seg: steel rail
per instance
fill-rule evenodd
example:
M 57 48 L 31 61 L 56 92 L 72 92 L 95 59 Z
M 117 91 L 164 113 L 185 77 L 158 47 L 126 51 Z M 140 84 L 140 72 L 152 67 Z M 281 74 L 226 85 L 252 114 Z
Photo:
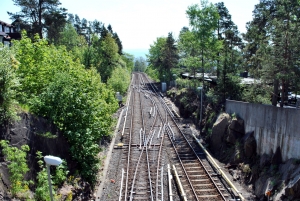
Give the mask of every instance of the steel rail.
M 159 200 L 158 190 L 159 174 L 160 161 L 162 153 L 162 149 L 164 140 L 163 134 L 161 138 L 161 143 L 160 143 L 158 156 L 157 160 L 157 164 L 156 168 L 157 166 L 156 175 L 156 200 Z M 152 98 L 152 97 L 149 96 L 149 98 L 153 103 L 156 109 L 158 114 L 158 115 L 155 115 L 158 116 L 159 114 L 159 116 L 161 120 L 162 124 L 161 122 L 161 126 L 164 121 L 158 109 L 158 107 L 156 103 Z M 161 192 L 162 197 L 161 200 L 163 200 L 163 186 L 160 188 L 162 189 Z M 167 113 L 165 113 L 165 121 L 167 121 Z M 162 133 L 164 133 L 164 129 L 163 129 L 160 127 Z M 146 77 L 147 80 L 148 78 L 143 74 L 143 75 L 145 77 Z M 163 165 L 162 168 L 163 170 Z M 164 126 L 163 128 L 165 128 Z M 151 86 L 151 83 L 150 84 Z M 147 87 L 148 89 L 148 86 Z
M 225 198 L 216 184 L 211 177 L 201 160 L 198 156 L 193 148 L 182 132 L 178 125 L 174 119 L 172 113 L 169 109 L 165 110 L 169 113 L 172 120 L 172 122 L 174 122 L 177 128 L 185 140 L 188 144 L 190 149 L 192 150 L 194 154 L 197 158 L 197 159 L 200 163 L 203 168 L 210 179 L 210 180 L 214 186 L 217 190 L 219 194 L 223 199 L 223 200 L 227 200 Z M 186 171 L 185 170 L 184 166 L 183 168 L 188 179 L 190 184 L 191 184 L 192 187 L 192 183 L 190 183 L 191 182 Z M 175 147 L 176 147 L 173 143 L 169 133 L 167 132 L 169 135 L 170 140 L 172 143 L 176 151 L 177 152 L 177 149 Z M 198 201 L 198 197 L 193 187 L 192 188 L 195 196 Z M 152 87 L 152 88 L 157 94 L 157 90 L 153 87 L 152 83 L 149 82 Z M 161 101 L 166 108 L 167 106 L 164 101 Z M 178 152 L 177 154 L 179 158 Z M 181 163 L 183 167 L 182 161 Z M 181 158 L 180 160 L 181 161 Z
M 176 154 L 180 164 L 185 174 L 185 175 L 187 178 L 189 184 L 195 197 L 197 201 L 199 201 L 197 194 L 194 188 L 188 175 L 186 170 L 180 157 L 177 151 L 176 147 L 173 142 L 172 138 L 170 134 L 170 131 L 167 130 L 167 133 L 173 148 L 174 148 L 174 150 Z
M 131 98 L 130 99 L 127 110 L 129 109 L 130 103 L 131 101 L 132 103 L 131 109 L 130 124 L 129 138 L 128 147 L 128 155 L 127 160 L 126 177 L 125 188 L 124 197 L 124 201 L 128 200 L 127 199 L 128 180 L 129 174 L 130 158 L 131 150 L 132 134 L 133 121 L 134 109 L 133 105 L 135 100 L 134 93 L 130 93 L 130 95 L 133 94 Z M 134 81 L 135 76 L 133 73 L 133 83 Z M 134 86 L 132 86 L 132 87 L 134 91 Z M 127 115 L 126 116 L 127 118 Z M 124 125 L 125 127 L 125 124 Z
M 135 185 L 136 177 L 138 170 L 141 159 L 143 155 L 144 151 L 145 150 L 147 165 L 147 169 L 149 182 L 150 188 L 150 195 L 151 201 L 153 201 L 152 183 L 151 180 L 151 174 L 149 162 L 149 155 L 147 149 L 147 145 L 145 142 L 144 145 L 142 149 L 136 166 L 134 176 L 132 181 L 132 185 L 130 195 L 130 201 L 134 200 L 133 199 L 133 192 Z M 140 101 L 140 106 L 142 115 L 143 129 L 145 131 L 144 119 L 143 110 L 140 92 L 141 92 L 140 87 L 140 83 L 138 86 L 138 90 Z M 139 81 L 139 82 L 143 83 L 141 76 L 138 73 Z M 153 125 L 155 123 L 154 121 Z M 149 141 L 148 139 L 147 142 Z M 149 139 L 149 136 L 148 137 Z
M 200 163 L 204 169 L 207 175 L 209 176 L 210 180 L 213 184 L 223 199 L 223 200 L 227 200 L 226 199 L 221 192 L 219 188 L 212 178 L 210 174 L 208 172 L 207 168 L 206 168 L 201 160 L 196 153 L 194 149 L 190 143 L 187 139 L 185 135 L 182 132 L 175 120 L 171 117 L 177 128 L 181 134 L 181 137 L 182 135 L 189 146 L 191 150 L 192 150 L 194 154 L 197 158 L 197 159 Z
M 133 87 L 132 85 L 133 91 L 134 92 L 129 94 L 133 94 L 131 98 L 132 102 L 131 111 L 130 130 L 129 135 L 128 152 L 127 162 L 126 177 L 125 191 L 124 200 L 126 201 L 127 199 L 128 191 L 129 173 L 130 166 L 131 148 L 132 140 L 133 126 L 133 122 L 135 111 L 134 107 L 135 105 L 136 100 L 135 99 L 135 85 L 136 81 L 138 81 L 139 76 L 134 74 L 133 75 Z M 144 120 L 143 122 L 142 120 L 143 128 L 144 126 Z M 137 79 L 134 78 L 137 76 Z M 143 113 L 142 112 L 142 117 L 143 117 Z M 141 106 L 141 102 L 140 100 L 140 104 Z M 142 107 L 141 110 L 142 111 Z M 143 120 L 143 118 L 141 119 Z

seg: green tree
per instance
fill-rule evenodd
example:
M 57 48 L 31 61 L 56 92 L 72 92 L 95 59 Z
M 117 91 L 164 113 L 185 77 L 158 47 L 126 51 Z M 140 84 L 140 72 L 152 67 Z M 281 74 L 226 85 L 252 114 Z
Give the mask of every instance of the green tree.
M 255 8 L 253 21 L 249 22 L 247 31 L 245 38 L 248 42 L 248 43 L 245 49 L 246 55 L 245 53 L 246 62 L 251 64 L 252 73 L 260 76 L 265 83 L 273 83 L 272 104 L 276 106 L 279 90 L 279 85 L 281 88 L 281 107 L 283 107 L 284 102 L 287 98 L 287 93 L 289 89 L 290 83 L 295 83 L 299 76 L 298 62 L 299 58 L 299 50 L 297 41 L 299 40 L 299 25 L 300 21 L 299 14 L 297 10 L 299 6 L 299 2 L 294 0 L 293 1 L 279 0 L 272 1 L 268 0 L 263 0 Z
M 123 55 L 121 55 L 122 60 L 126 63 L 126 69 L 130 72 L 132 72 L 134 68 L 134 56 L 128 53 L 124 52 Z
M 119 65 L 119 61 L 120 57 L 118 53 L 118 46 L 115 41 L 111 35 L 112 34 L 107 34 L 105 38 L 102 40 L 97 39 L 93 45 L 94 49 L 96 49 L 96 55 L 94 56 L 98 56 L 100 61 L 95 62 L 93 66 L 95 66 L 100 74 L 103 82 L 107 82 L 108 78 L 111 77 L 113 70 Z
M 68 23 L 60 34 L 60 36 L 57 43 L 58 45 L 62 45 L 66 46 L 67 51 L 71 51 L 74 56 L 75 59 L 78 59 L 77 58 L 84 63 L 84 54 L 87 50 L 88 49 L 88 45 L 87 42 L 83 36 L 78 35 L 74 27 L 69 23 Z
M 14 25 L 19 25 L 21 29 L 24 29 L 33 37 L 36 33 L 39 34 L 40 38 L 43 38 L 43 32 L 46 32 L 50 39 L 54 39 L 64 26 L 66 22 L 66 9 L 58 7 L 61 5 L 60 0 L 13 0 L 14 4 L 15 5 L 21 8 L 21 11 L 17 13 L 13 13 L 9 12 L 8 13 L 13 21 L 14 21 Z
M 202 75 L 203 84 L 204 86 L 204 75 L 205 69 L 211 68 L 211 65 L 215 59 L 217 53 L 221 46 L 220 42 L 217 39 L 215 32 L 217 28 L 219 16 L 217 8 L 212 4 L 205 1 L 201 1 L 201 7 L 196 4 L 188 7 L 186 13 L 189 19 L 190 27 L 191 25 L 191 30 L 195 35 L 197 39 L 200 52 L 199 57 L 201 61 L 201 69 L 203 76 Z
M 177 46 L 174 38 L 173 37 L 172 33 L 169 33 L 167 38 L 166 41 L 164 48 L 163 47 L 162 58 L 163 66 L 165 70 L 167 78 L 168 81 L 172 80 L 171 68 L 172 69 L 176 67 L 177 67 L 179 58 Z
M 4 47 L 2 46 L 0 50 L 1 55 L 0 58 L 0 122 L 7 121 L 12 119 L 16 119 L 17 116 L 15 107 L 17 103 L 16 99 L 17 89 L 19 85 L 19 80 L 16 74 L 16 71 L 19 65 L 19 62 L 15 59 L 13 50 L 9 49 L 8 47 Z
M 121 94 L 125 94 L 127 91 L 128 87 L 130 83 L 130 72 L 125 68 L 117 67 L 117 68 L 113 70 L 112 75 L 108 80 L 107 83 L 108 87 L 109 87 L 115 91 L 116 92 L 120 92 Z
M 235 75 L 239 73 L 239 69 L 241 69 L 242 64 L 241 53 L 241 49 L 243 46 L 242 40 L 237 27 L 231 19 L 231 15 L 230 15 L 228 10 L 225 6 L 223 2 L 216 4 L 220 18 L 218 20 L 218 27 L 217 31 L 218 35 L 218 40 L 223 43 L 223 47 L 218 51 L 217 66 L 217 73 L 218 81 L 217 79 L 218 85 L 217 90 L 222 96 L 222 101 L 225 101 L 226 98 L 230 97 L 233 99 L 239 99 L 241 95 L 239 88 L 240 83 L 238 78 L 235 78 Z
M 147 60 L 149 64 L 149 67 L 156 70 L 158 73 L 158 78 L 161 80 L 163 80 L 163 76 L 165 72 L 165 70 L 163 64 L 163 50 L 165 46 L 166 42 L 166 38 L 164 37 L 161 37 L 157 38 L 153 45 L 150 45 L 149 54 L 145 55 L 147 56 Z
M 182 30 L 180 33 L 178 46 L 181 53 L 181 65 L 187 67 L 188 70 L 190 74 L 194 77 L 196 77 L 196 74 L 199 69 L 199 66 L 201 66 L 201 59 L 199 56 L 201 52 L 199 48 L 199 44 L 196 36 L 195 33 L 188 30 Z M 192 79 L 194 87 L 196 87 L 196 79 Z

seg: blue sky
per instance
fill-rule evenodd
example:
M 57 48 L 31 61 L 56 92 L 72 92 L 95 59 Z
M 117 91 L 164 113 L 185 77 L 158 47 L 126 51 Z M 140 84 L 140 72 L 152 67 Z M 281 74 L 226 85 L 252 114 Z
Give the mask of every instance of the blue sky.
M 170 31 L 176 39 L 182 27 L 189 25 L 185 12 L 190 5 L 196 4 L 200 4 L 200 0 L 86 0 L 82 1 L 74 0 L 60 0 L 62 7 L 67 8 L 69 13 L 77 14 L 81 18 L 85 18 L 89 21 L 96 19 L 106 25 L 111 24 L 113 29 L 119 36 L 122 42 L 124 50 L 128 52 L 137 55 L 140 51 L 143 55 L 158 37 L 167 36 Z M 259 0 L 222 0 L 232 16 L 232 19 L 242 33 L 246 31 L 245 26 L 247 22 L 252 20 L 252 13 L 254 6 L 259 3 Z M 14 6 L 12 0 L 0 0 L 0 20 L 11 23 L 7 14 L 6 11 L 16 12 L 20 10 L 18 7 Z M 210 0 L 209 2 L 213 3 L 222 2 L 218 0 Z

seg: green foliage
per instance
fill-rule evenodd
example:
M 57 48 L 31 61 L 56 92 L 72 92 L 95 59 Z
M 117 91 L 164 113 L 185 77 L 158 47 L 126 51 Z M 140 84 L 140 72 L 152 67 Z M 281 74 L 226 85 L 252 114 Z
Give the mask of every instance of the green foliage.
M 19 80 L 17 76 L 16 75 L 16 71 L 18 67 L 19 64 L 17 60 L 15 59 L 13 51 L 7 47 L 3 47 L 1 43 L 0 45 L 0 54 L 1 52 L 0 61 L 0 122 L 2 122 L 6 120 L 16 119 L 17 117 L 15 106 L 17 102 L 16 99 L 16 90 L 19 85 Z
M 96 37 L 92 40 L 92 47 L 93 47 L 95 51 L 94 52 L 92 65 L 97 69 L 101 76 L 102 81 L 106 83 L 109 78 L 112 74 L 113 70 L 119 66 L 120 64 L 120 57 L 118 53 L 118 46 L 115 41 L 111 34 L 107 34 L 104 39 L 100 39 Z
M 234 114 L 231 114 L 231 118 L 234 120 L 238 119 L 237 118 L 237 117 L 236 113 L 232 113 Z
M 123 55 L 121 55 L 122 60 L 126 63 L 126 69 L 130 72 L 132 72 L 134 68 L 134 56 L 128 53 L 123 53 Z
M 73 68 L 78 68 L 78 63 L 73 62 L 72 58 L 69 54 L 64 47 L 56 47 L 52 45 L 49 46 L 46 40 L 40 40 L 37 35 L 35 39 L 36 41 L 32 43 L 31 39 L 26 36 L 26 32 L 22 32 L 22 40 L 18 41 L 14 41 L 14 45 L 13 48 L 16 54 L 16 58 L 20 63 L 19 67 L 16 72 L 20 79 L 21 86 L 18 89 L 18 101 L 22 104 L 27 104 L 31 107 L 31 101 L 39 95 L 48 85 L 50 83 L 54 81 L 53 76 L 58 71 L 68 71 Z
M 177 45 L 175 40 L 173 37 L 172 33 L 168 33 L 168 37 L 167 37 L 165 45 L 162 52 L 162 59 L 164 70 L 166 73 L 166 80 L 168 81 L 172 80 L 172 76 L 171 71 L 173 68 L 177 67 L 179 58 Z
M 226 74 L 221 75 L 217 82 L 218 83 L 217 90 L 220 96 L 223 97 L 223 101 L 227 99 L 237 100 L 241 100 L 242 96 L 242 88 L 240 82 L 240 78 L 237 76 L 228 73 L 224 73 Z M 224 70 L 223 72 L 225 72 Z
M 156 69 L 151 65 L 147 67 L 145 73 L 155 81 L 159 81 L 159 73 L 157 69 Z
M 157 42 L 156 40 L 153 45 L 150 45 L 149 53 L 147 56 L 148 61 L 150 66 L 158 72 L 158 78 L 161 80 L 165 79 L 165 81 L 171 81 L 172 79 L 171 69 L 177 67 L 179 57 L 178 52 L 178 51 L 175 39 L 173 37 L 172 33 L 169 33 L 167 38 L 163 37 L 161 37 L 157 38 Z
M 74 59 L 80 59 L 80 61 L 84 62 L 84 52 L 87 51 L 88 45 L 85 39 L 82 35 L 78 35 L 74 27 L 69 23 L 68 22 L 61 33 L 60 31 L 60 37 L 59 37 L 57 45 L 63 45 L 66 47 L 67 51 L 71 51 L 73 55 Z
M 82 177 L 87 179 L 92 183 L 96 181 L 96 176 L 98 160 L 96 157 L 99 151 L 98 143 L 102 136 L 106 136 L 110 134 L 112 126 L 114 122 L 111 115 L 117 108 L 117 104 L 113 92 L 105 88 L 105 85 L 100 82 L 100 78 L 95 69 L 90 69 L 92 70 L 74 73 L 74 75 L 70 75 L 65 73 L 57 73 L 54 78 L 57 81 L 50 83 L 46 90 L 40 95 L 41 102 L 37 102 L 35 106 L 38 113 L 51 118 L 59 127 L 67 138 L 71 146 L 70 150 L 73 158 L 80 163 Z
M 220 100 L 220 96 L 218 96 L 214 90 L 215 89 L 210 89 L 206 94 L 207 101 L 212 104 L 215 105 L 217 105 L 218 104 Z
M 4 153 L 5 160 L 8 164 L 7 166 L 9 170 L 9 177 L 11 184 L 10 192 L 12 193 L 12 196 L 23 197 L 24 197 L 28 196 L 29 192 L 29 184 L 30 184 L 34 183 L 31 181 L 27 181 L 24 179 L 25 175 L 29 170 L 27 163 L 26 157 L 28 150 L 29 152 L 29 147 L 30 146 L 26 145 L 21 146 L 21 150 L 16 147 L 11 147 L 8 143 L 8 141 L 2 140 L 1 139 L 0 144 L 3 149 L 2 150 L 3 155 Z
M 54 176 L 53 177 L 53 183 L 56 185 L 61 185 L 67 180 L 67 176 L 69 172 L 67 168 L 67 163 L 64 159 L 62 163 L 63 164 L 60 164 L 57 168 L 56 166 L 56 171 Z
M 148 69 L 150 66 L 152 69 L 157 71 L 157 78 L 158 76 L 159 80 L 163 80 L 163 76 L 165 73 L 163 65 L 163 50 L 166 44 L 166 40 L 168 40 L 164 37 L 158 37 L 156 41 L 155 41 L 153 45 L 150 45 L 149 53 L 147 56 L 146 54 L 149 65 Z
M 254 103 L 266 104 L 270 104 L 270 99 L 271 89 L 260 84 L 253 84 L 245 86 L 244 86 L 242 98 L 243 101 Z
M 47 168 L 44 164 L 42 152 L 38 151 L 36 153 L 40 170 L 37 175 L 37 186 L 35 192 L 35 196 L 36 200 L 46 201 L 50 201 L 48 178 Z M 50 175 L 51 180 L 52 184 L 52 188 L 53 192 L 52 193 L 55 199 L 56 198 L 60 196 L 55 193 L 57 186 L 61 185 L 67 180 L 67 176 L 69 172 L 67 169 L 67 165 L 65 161 L 63 160 L 62 164 L 59 165 L 56 169 L 55 175 Z
M 130 77 L 131 79 L 130 73 L 127 69 L 121 68 L 120 67 L 113 70 L 115 71 L 112 72 L 112 76 L 108 79 L 107 83 L 108 87 L 112 89 L 116 92 L 120 92 L 121 94 L 125 94 L 127 90 L 130 83 Z
M 47 133 L 37 134 L 39 135 L 46 138 L 55 138 L 58 136 L 56 135 L 55 135 L 50 132 L 45 132 Z
M 113 91 L 108 89 L 105 84 L 101 83 L 100 76 L 95 68 L 86 69 L 81 65 L 79 60 L 75 60 L 73 56 L 62 46 L 56 47 L 52 45 L 49 46 L 45 40 L 41 40 L 37 37 L 34 43 L 24 34 L 22 40 L 14 42 L 14 48 L 16 52 L 16 57 L 20 62 L 20 66 L 16 73 L 21 77 L 21 87 L 19 87 L 18 100 L 25 105 L 29 105 L 32 112 L 50 119 L 60 128 L 70 144 L 70 151 L 73 158 L 79 163 L 81 175 L 92 184 L 96 181 L 96 176 L 98 164 L 97 155 L 99 151 L 98 143 L 101 137 L 110 135 L 114 120 L 111 115 L 119 108 Z M 118 65 L 127 65 L 120 61 Z
M 33 37 L 37 32 L 42 39 L 43 32 L 47 34 L 47 36 L 51 42 L 59 37 L 57 36 L 61 28 L 65 26 L 66 20 L 66 9 L 58 7 L 61 4 L 59 0 L 45 0 L 41 1 L 21 0 L 13 0 L 14 5 L 20 7 L 20 12 L 14 13 L 8 12 L 11 18 L 22 30 L 25 29 Z
M 197 87 L 195 87 L 200 85 L 200 84 L 198 80 L 191 80 L 187 79 L 177 78 L 176 81 L 177 88 L 181 89 L 184 88 L 192 88 L 196 90 Z
M 299 90 L 299 77 L 300 73 L 299 68 L 299 43 L 300 21 L 298 7 L 299 9 L 299 2 L 295 0 L 277 0 L 275 1 L 261 1 L 255 7 L 253 18 L 254 18 L 247 26 L 247 32 L 244 38 L 249 43 L 246 45 L 244 57 L 246 65 L 254 76 L 259 76 L 264 82 L 273 84 L 272 94 L 273 98 L 272 104 L 276 107 L 277 101 L 277 96 L 279 92 L 279 87 L 280 85 L 282 100 L 287 99 L 287 92 L 290 91 L 290 86 L 295 89 Z M 284 101 L 281 101 L 280 107 L 283 107 Z
M 219 50 L 222 46 L 222 42 L 218 41 L 215 32 L 217 28 L 219 16 L 217 8 L 212 4 L 205 0 L 201 0 L 201 7 L 196 4 L 188 7 L 186 13 L 189 19 L 189 23 L 191 27 L 191 32 L 190 37 L 186 40 L 188 41 L 192 40 L 195 48 L 186 56 L 191 57 L 191 62 L 195 65 L 201 62 L 202 73 L 206 70 L 211 67 L 210 63 L 214 60 L 215 56 Z
M 49 186 L 48 181 L 48 177 L 47 170 L 44 164 L 43 157 L 41 152 L 37 151 L 37 157 L 40 170 L 37 174 L 37 182 L 35 192 L 35 199 L 37 200 L 46 201 L 50 201 Z M 54 187 L 52 186 L 53 187 L 52 190 L 53 190 L 52 194 L 55 195 Z M 52 177 L 51 174 L 50 177 Z

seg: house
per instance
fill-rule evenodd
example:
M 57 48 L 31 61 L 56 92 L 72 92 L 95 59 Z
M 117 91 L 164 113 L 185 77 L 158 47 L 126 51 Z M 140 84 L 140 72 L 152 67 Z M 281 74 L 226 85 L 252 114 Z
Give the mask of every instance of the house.
M 21 35 L 16 27 L 12 25 L 7 23 L 0 20 L 0 42 L 7 46 L 10 46 L 11 44 L 11 40 L 14 39 L 18 40 L 21 39 Z

